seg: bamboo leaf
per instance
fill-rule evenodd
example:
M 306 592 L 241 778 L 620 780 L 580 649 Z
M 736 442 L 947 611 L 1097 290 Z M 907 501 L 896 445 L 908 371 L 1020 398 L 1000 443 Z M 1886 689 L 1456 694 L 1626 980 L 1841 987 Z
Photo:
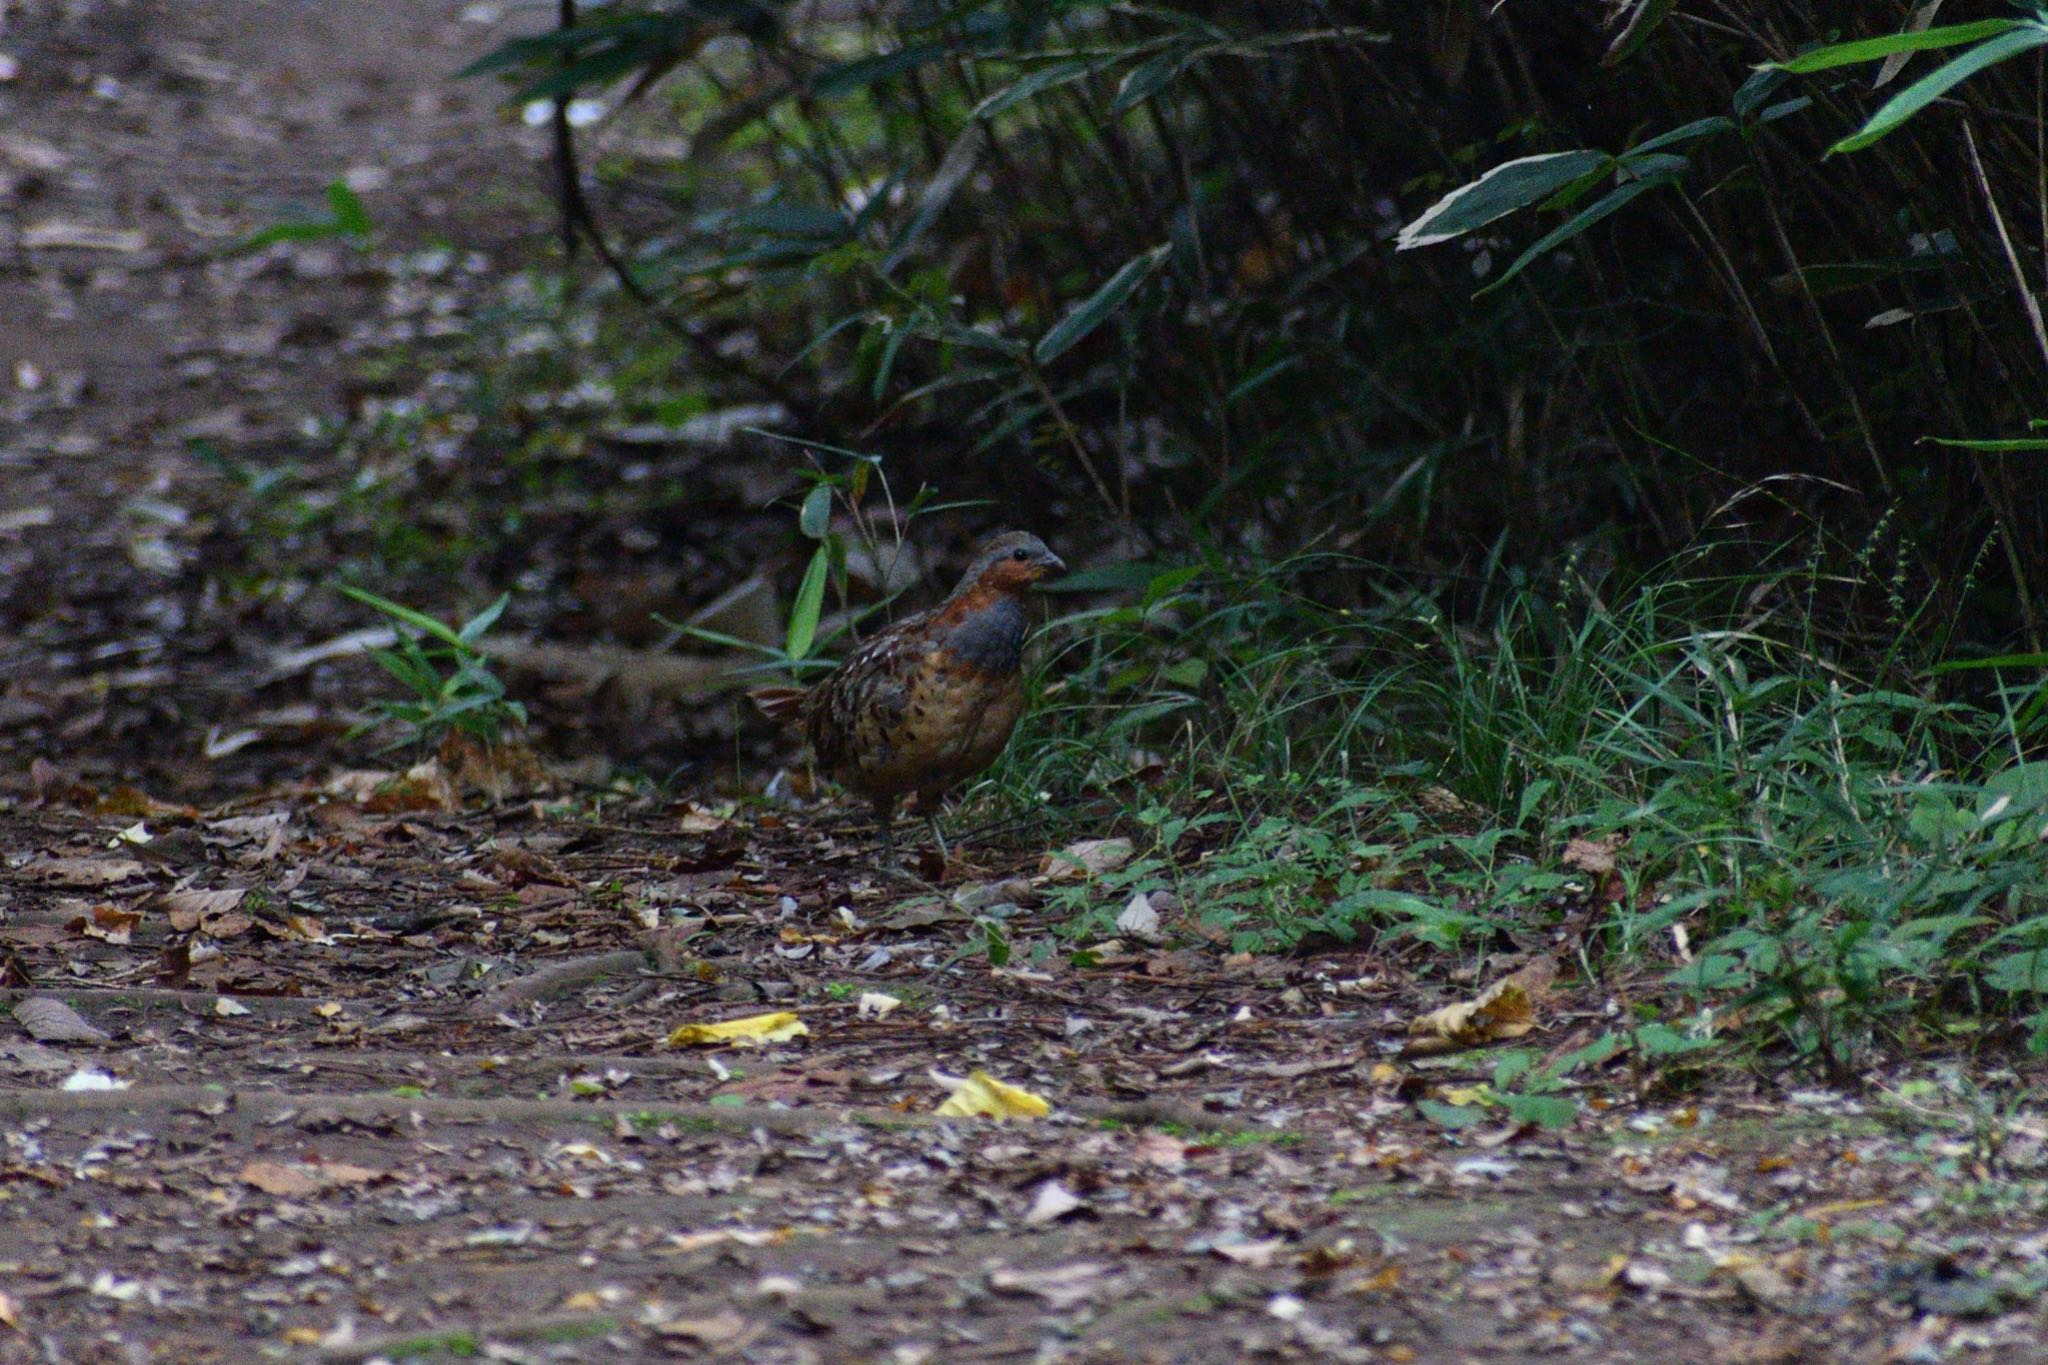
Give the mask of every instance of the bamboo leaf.
M 1603 152 L 1582 149 L 1515 159 L 1495 167 L 1476 180 L 1442 198 L 1402 229 L 1397 239 L 1397 249 L 1406 250 L 1447 241 L 1545 199 L 1582 177 L 1611 164 L 1614 158 Z
M 2023 26 L 2024 21 L 2009 19 L 1989 19 L 1969 23 L 1863 39 L 1816 48 L 1785 62 L 1767 64 L 1762 68 L 1802 74 L 1885 58 L 1896 53 L 1934 50 L 1978 42 L 2005 34 Z
M 1171 245 L 1163 243 L 1130 259 L 1085 301 L 1056 324 L 1038 342 L 1034 353 L 1037 364 L 1047 364 L 1090 334 L 1121 307 L 1150 273 L 1166 258 Z
M 1095 60 L 1058 62 L 1029 73 L 1008 87 L 987 97 L 972 112 L 972 118 L 979 119 L 992 118 L 1044 92 L 1089 77 L 1109 64 L 1104 58 Z
M 786 642 L 786 654 L 794 660 L 807 657 L 813 646 L 822 611 L 830 563 L 829 547 L 821 544 L 814 553 L 799 588 L 791 609 Z
M 1861 130 L 1830 147 L 1828 155 L 1858 150 L 1880 140 L 1965 79 L 2004 60 L 2048 44 L 2048 25 L 2028 24 L 1983 43 L 1905 88 L 1871 116 Z
M 1495 280 L 1475 293 L 1476 298 L 1505 285 L 1534 261 L 1584 232 L 1649 190 L 1675 182 L 1681 172 L 1676 170 L 1665 170 L 1656 174 L 1624 183 L 1531 245 Z

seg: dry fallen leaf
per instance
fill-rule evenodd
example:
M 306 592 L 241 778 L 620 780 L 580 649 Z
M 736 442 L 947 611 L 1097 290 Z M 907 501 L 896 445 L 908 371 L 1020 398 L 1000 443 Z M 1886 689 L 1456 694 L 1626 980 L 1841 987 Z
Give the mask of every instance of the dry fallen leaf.
M 1082 880 L 1114 871 L 1129 862 L 1135 852 L 1133 842 L 1125 837 L 1096 840 L 1082 840 L 1043 857 L 1039 871 L 1041 877 L 1048 881 Z
M 140 911 L 123 910 L 111 905 L 94 905 L 88 915 L 73 921 L 70 927 L 87 937 L 98 939 L 117 946 L 128 945 L 131 941 L 133 928 L 143 919 Z
M 1555 974 L 1555 967 L 1547 958 L 1539 958 L 1492 984 L 1475 999 L 1443 1007 L 1411 1022 L 1408 1030 L 1413 1039 L 1403 1050 L 1406 1055 L 1430 1054 L 1483 1045 L 1528 1034 L 1536 1027 L 1535 1004 Z
M 1037 1226 L 1055 1222 L 1084 1207 L 1086 1202 L 1055 1180 L 1048 1180 L 1040 1186 L 1023 1221 L 1028 1226 Z
M 998 1293 L 1036 1296 L 1044 1301 L 1053 1311 L 1062 1312 L 1082 1304 L 1102 1290 L 1106 1267 L 1100 1264 L 1081 1262 L 1037 1270 L 1012 1270 L 1004 1266 L 991 1270 L 988 1279 L 989 1288 Z
M 1040 1096 L 997 1080 L 978 1068 L 965 1079 L 949 1077 L 936 1072 L 931 1073 L 934 1080 L 952 1091 L 952 1095 L 935 1110 L 937 1115 L 949 1117 L 988 1117 L 1000 1119 L 1020 1118 L 1035 1119 L 1051 1114 L 1051 1105 Z
M 203 920 L 224 915 L 236 909 L 247 894 L 246 888 L 207 891 L 187 890 L 170 891 L 149 898 L 144 903 L 146 908 L 165 910 L 171 927 L 180 932 L 189 932 L 199 927 Z
M 777 1012 L 710 1024 L 692 1024 L 680 1026 L 667 1037 L 667 1046 L 674 1047 L 693 1045 L 714 1046 L 757 1046 L 786 1041 L 809 1034 L 809 1030 L 795 1013 Z
M 858 1015 L 864 1019 L 880 1019 L 900 1006 L 902 1002 L 899 998 L 880 992 L 864 992 L 858 998 Z
M 749 1322 L 740 1315 L 728 1309 L 708 1317 L 667 1320 L 654 1324 L 654 1331 L 658 1336 L 692 1341 L 708 1346 L 730 1345 L 749 1332 Z
M 286 1198 L 301 1198 L 318 1192 L 323 1187 L 317 1177 L 302 1165 L 267 1162 L 250 1162 L 240 1171 L 239 1178 L 242 1182 L 271 1195 Z
M 19 1002 L 12 1009 L 13 1017 L 32 1038 L 39 1042 L 106 1042 L 110 1035 L 96 1027 L 65 1002 L 49 996 L 34 996 Z
M 1597 875 L 1603 875 L 1615 869 L 1619 840 L 1612 838 L 1597 840 L 1574 838 L 1567 843 L 1561 857 L 1564 866 Z
M 1217 1257 L 1254 1269 L 1267 1268 L 1286 1247 L 1285 1240 L 1276 1238 L 1267 1240 L 1240 1240 L 1214 1243 L 1210 1249 Z
M 97 888 L 124 882 L 144 875 L 144 864 L 133 859 L 119 858 L 64 857 L 38 859 L 20 869 L 20 876 L 39 884 L 75 888 Z
M 1159 914 L 1152 901 L 1146 894 L 1141 892 L 1132 897 L 1115 922 L 1118 932 L 1148 944 L 1158 944 L 1164 940 Z

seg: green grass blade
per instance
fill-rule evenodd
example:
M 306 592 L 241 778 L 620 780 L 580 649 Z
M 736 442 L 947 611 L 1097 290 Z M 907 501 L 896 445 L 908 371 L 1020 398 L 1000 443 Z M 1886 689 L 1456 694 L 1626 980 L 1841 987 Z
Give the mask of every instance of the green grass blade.
M 2009 19 L 1991 19 L 1908 33 L 1902 33 L 1829 45 L 1812 50 L 1785 62 L 1766 64 L 1759 68 L 1803 74 L 1881 59 L 1897 53 L 1935 50 L 1977 42 L 1999 36 L 2022 26 L 2024 21 Z

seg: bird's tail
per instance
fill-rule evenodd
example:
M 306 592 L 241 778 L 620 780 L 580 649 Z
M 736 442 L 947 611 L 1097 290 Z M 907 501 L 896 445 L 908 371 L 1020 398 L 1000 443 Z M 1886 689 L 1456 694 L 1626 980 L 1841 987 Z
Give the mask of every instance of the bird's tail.
M 792 722 L 800 716 L 807 692 L 804 688 L 788 686 L 775 686 L 756 689 L 748 693 L 749 698 L 762 713 L 772 719 L 786 723 Z

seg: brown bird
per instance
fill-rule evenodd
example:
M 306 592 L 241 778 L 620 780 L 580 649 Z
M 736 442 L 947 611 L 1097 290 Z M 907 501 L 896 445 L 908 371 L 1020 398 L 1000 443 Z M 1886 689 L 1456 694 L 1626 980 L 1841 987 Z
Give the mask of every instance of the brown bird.
M 1006 532 L 985 542 L 950 596 L 938 606 L 903 619 L 863 643 L 828 676 L 808 688 L 767 688 L 750 694 L 762 711 L 780 720 L 799 721 L 822 771 L 873 804 L 887 860 L 895 862 L 893 826 L 896 804 L 903 795 L 916 792 L 942 859 L 948 853 L 936 819 L 944 792 L 986 769 L 1005 747 L 1023 708 L 1022 645 L 1030 621 L 1025 596 L 1033 584 L 1066 566 L 1037 536 L 1022 532 Z

